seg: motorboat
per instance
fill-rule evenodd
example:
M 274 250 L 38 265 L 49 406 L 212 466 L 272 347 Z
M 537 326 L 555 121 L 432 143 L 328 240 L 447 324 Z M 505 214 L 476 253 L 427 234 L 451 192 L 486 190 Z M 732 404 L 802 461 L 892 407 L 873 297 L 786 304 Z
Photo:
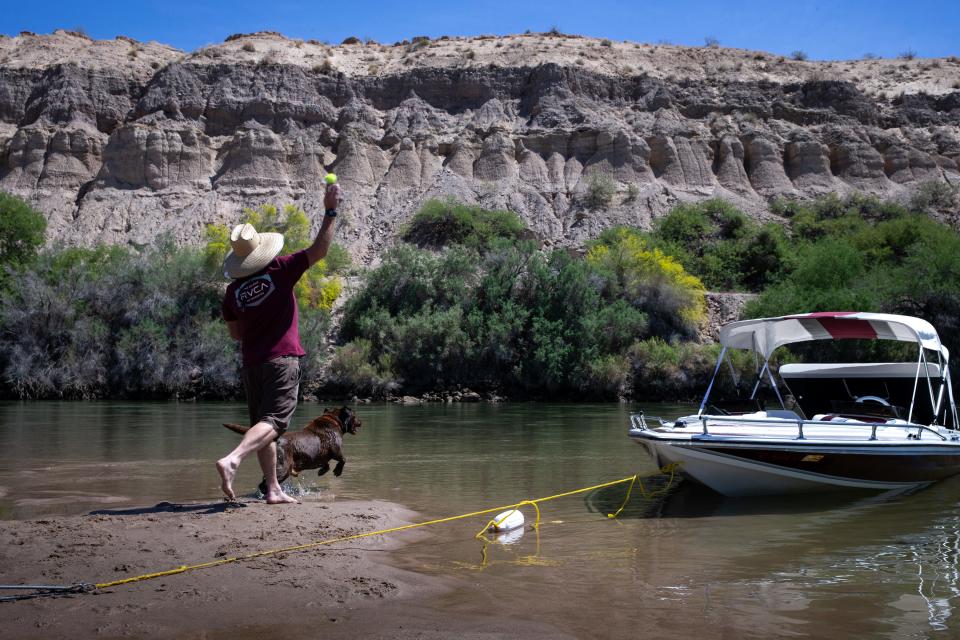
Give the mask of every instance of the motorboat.
M 722 349 L 697 413 L 672 420 L 646 416 L 642 412 L 630 416 L 629 437 L 644 446 L 659 464 L 678 463 L 681 474 L 729 497 L 851 490 L 910 491 L 960 473 L 960 432 L 948 365 L 949 353 L 932 325 L 923 319 L 900 315 L 856 312 L 820 312 L 734 322 L 723 326 L 718 337 Z M 909 362 L 783 363 L 775 376 L 771 358 L 778 347 L 807 341 L 853 339 L 909 342 L 917 344 L 917 358 Z M 743 390 L 739 410 L 727 410 L 728 405 L 710 399 L 725 362 L 739 389 L 742 384 L 730 357 L 732 350 L 752 351 L 756 365 L 751 382 Z M 761 389 L 775 408 L 761 407 Z

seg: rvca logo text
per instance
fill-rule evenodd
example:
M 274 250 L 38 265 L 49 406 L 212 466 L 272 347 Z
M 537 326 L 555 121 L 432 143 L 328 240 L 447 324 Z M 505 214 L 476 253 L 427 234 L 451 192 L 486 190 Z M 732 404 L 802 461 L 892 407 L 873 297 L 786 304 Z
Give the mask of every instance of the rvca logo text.
M 249 308 L 258 306 L 275 290 L 275 286 L 269 274 L 265 274 L 251 279 L 247 281 L 238 287 L 235 292 L 236 304 L 239 309 Z

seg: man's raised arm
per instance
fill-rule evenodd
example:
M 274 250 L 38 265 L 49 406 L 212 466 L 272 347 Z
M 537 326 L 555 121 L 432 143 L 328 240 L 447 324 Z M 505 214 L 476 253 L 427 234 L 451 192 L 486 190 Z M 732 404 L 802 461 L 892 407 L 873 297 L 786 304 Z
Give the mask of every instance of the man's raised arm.
M 334 231 L 334 225 L 340 200 L 340 187 L 336 184 L 327 186 L 324 199 L 325 213 L 321 227 L 313 243 L 306 250 L 307 255 L 311 266 L 326 256 L 332 242 Z

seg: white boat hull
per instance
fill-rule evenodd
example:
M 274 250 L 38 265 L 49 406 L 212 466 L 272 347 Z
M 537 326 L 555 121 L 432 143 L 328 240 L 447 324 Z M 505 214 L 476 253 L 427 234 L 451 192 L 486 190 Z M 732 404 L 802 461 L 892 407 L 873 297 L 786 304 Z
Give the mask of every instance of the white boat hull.
M 809 471 L 802 471 L 691 448 L 675 446 L 667 443 L 645 441 L 661 464 L 679 463 L 682 474 L 724 495 L 734 497 L 843 491 L 848 490 L 901 491 L 915 489 L 928 485 L 931 481 L 893 482 L 836 477 Z

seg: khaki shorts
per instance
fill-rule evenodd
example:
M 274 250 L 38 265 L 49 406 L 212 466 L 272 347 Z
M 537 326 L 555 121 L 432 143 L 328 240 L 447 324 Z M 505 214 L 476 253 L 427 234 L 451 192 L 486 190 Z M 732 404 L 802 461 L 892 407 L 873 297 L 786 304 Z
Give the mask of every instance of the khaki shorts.
M 292 356 L 284 356 L 264 363 L 243 368 L 241 372 L 246 393 L 251 427 L 261 421 L 272 425 L 279 435 L 286 431 L 297 404 L 300 375 L 299 358 Z

